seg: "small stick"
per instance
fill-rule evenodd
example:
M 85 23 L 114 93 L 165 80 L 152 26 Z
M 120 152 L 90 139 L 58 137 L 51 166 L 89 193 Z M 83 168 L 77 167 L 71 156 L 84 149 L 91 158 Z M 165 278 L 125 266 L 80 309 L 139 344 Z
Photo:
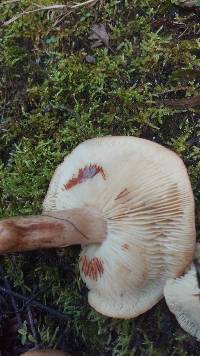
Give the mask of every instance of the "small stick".
M 10 19 L 2 23 L 2 26 L 7 26 L 22 17 L 29 14 L 36 13 L 40 11 L 53 11 L 51 10 L 59 11 L 64 9 L 69 10 L 75 10 L 84 6 L 88 6 L 94 4 L 100 0 L 89 0 L 82 3 L 76 3 L 71 5 L 61 4 L 57 4 L 45 6 L 38 6 L 37 8 L 30 10 L 26 10 L 14 16 Z
M 66 339 L 66 332 L 68 331 L 68 327 L 66 327 L 62 330 L 61 331 L 59 335 L 58 334 L 57 340 L 54 346 L 56 348 L 61 348 L 61 350 L 63 345 L 62 344 L 64 340 L 62 339 Z
M 22 322 L 20 314 L 20 311 L 19 311 L 16 303 L 15 300 L 14 296 L 11 294 L 10 293 L 10 297 L 13 308 L 16 315 L 17 323 L 18 323 L 18 327 L 19 329 L 22 325 Z M 0 265 L 0 272 L 4 278 L 4 282 L 5 286 L 10 292 L 12 291 L 11 288 L 10 284 L 6 276 L 5 277 L 5 273 L 2 267 Z
M 35 340 L 35 346 L 38 348 L 40 346 L 40 342 L 38 332 L 36 330 L 35 326 L 35 322 L 32 314 L 31 307 L 29 306 L 27 307 L 27 311 L 28 319 L 29 323 L 32 334 Z
M 71 320 L 71 317 L 66 314 L 60 312 L 42 304 L 34 300 L 32 300 L 28 297 L 22 295 L 18 293 L 1 286 L 0 287 L 0 292 L 7 294 L 19 299 L 20 299 L 30 303 L 29 304 L 43 311 L 45 311 L 51 316 L 58 319 L 62 319 L 66 321 L 67 321 Z

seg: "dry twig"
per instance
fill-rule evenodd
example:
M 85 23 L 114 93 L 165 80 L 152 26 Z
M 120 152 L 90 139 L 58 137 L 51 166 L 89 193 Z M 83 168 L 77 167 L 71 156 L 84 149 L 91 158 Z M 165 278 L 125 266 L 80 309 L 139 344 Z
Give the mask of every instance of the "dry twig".
M 22 322 L 19 309 L 18 308 L 14 297 L 11 293 L 10 295 L 10 298 L 12 306 L 14 310 L 15 315 L 16 315 L 17 322 L 19 329 L 22 325 Z M 5 288 L 6 288 L 10 291 L 12 291 L 11 288 L 10 284 L 6 276 L 2 267 L 0 265 L 0 274 L 1 272 L 3 279 L 4 277 L 4 282 Z
M 27 302 L 30 301 L 29 303 L 33 306 L 40 310 L 47 312 L 49 316 L 59 319 L 65 320 L 66 321 L 71 320 L 71 317 L 66 314 L 65 314 L 45 305 L 34 300 L 29 300 L 31 299 L 26 296 L 24 296 L 21 294 L 8 289 L 5 287 L 0 286 L 0 292 L 1 292 L 10 296 L 12 296 L 18 299 L 23 300 Z
M 91 6 L 97 3 L 98 0 L 88 0 L 82 3 L 66 4 L 57 4 L 46 6 L 41 6 L 37 5 L 36 8 L 30 10 L 26 10 L 14 16 L 10 19 L 4 22 L 3 22 L 2 26 L 5 27 L 9 25 L 14 22 L 20 18 L 30 14 L 36 13 L 42 11 L 59 11 L 64 10 L 69 11 L 69 14 L 72 11 L 85 6 Z M 11 2 L 16 2 L 20 0 L 18 0 L 8 0 Z M 5 4 L 4 5 L 8 2 L 5 2 L 1 5 Z

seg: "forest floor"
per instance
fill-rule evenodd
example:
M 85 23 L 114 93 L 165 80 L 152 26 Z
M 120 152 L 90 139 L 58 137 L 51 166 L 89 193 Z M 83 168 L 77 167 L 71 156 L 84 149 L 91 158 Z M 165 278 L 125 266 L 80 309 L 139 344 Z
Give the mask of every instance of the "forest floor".
M 198 235 L 200 220 L 200 133 L 200 8 L 183 9 L 175 5 L 169 0 L 126 0 L 94 1 L 89 4 L 75 8 L 67 7 L 60 9 L 40 9 L 42 7 L 62 2 L 45 0 L 17 0 L 0 2 L 0 217 L 39 213 L 54 169 L 77 144 L 89 138 L 107 135 L 131 135 L 153 140 L 175 151 L 186 164 L 195 196 Z M 101 316 L 88 305 L 86 288 L 81 281 L 77 264 L 80 247 L 71 247 L 64 250 L 51 250 L 14 254 L 1 257 L 0 282 L 0 347 L 3 356 L 15 356 L 31 348 L 40 346 L 60 348 L 74 355 L 151 356 L 199 355 L 199 343 L 181 329 L 163 300 L 145 314 L 130 320 L 117 320 Z M 94 32 L 94 24 L 98 30 L 97 40 L 89 38 Z M 34 9 L 38 10 L 15 18 L 17 14 Z M 71 6 L 71 2 L 62 0 L 63 4 Z M 33 304 L 36 300 L 41 306 Z

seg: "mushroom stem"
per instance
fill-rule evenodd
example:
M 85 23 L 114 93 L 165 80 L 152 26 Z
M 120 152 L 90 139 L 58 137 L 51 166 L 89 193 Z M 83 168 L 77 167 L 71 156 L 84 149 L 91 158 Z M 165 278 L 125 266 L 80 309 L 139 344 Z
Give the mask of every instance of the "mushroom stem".
M 6 219 L 0 221 L 0 253 L 18 252 L 38 249 L 42 248 L 61 247 L 78 244 L 90 244 L 99 243 L 104 240 L 106 233 L 106 223 L 100 212 L 92 207 L 93 208 L 78 208 L 59 211 L 53 211 L 45 212 L 41 215 L 24 217 L 17 217 Z

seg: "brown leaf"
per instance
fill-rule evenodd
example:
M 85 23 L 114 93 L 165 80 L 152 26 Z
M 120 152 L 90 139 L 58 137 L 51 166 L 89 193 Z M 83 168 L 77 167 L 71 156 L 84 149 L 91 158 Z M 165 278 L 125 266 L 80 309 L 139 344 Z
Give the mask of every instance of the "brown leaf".
M 92 48 L 98 47 L 102 45 L 104 45 L 109 48 L 109 36 L 106 30 L 104 25 L 102 24 L 96 24 L 92 26 L 91 30 L 91 34 L 89 37 L 89 39 L 94 41 L 94 42 L 91 47 Z

